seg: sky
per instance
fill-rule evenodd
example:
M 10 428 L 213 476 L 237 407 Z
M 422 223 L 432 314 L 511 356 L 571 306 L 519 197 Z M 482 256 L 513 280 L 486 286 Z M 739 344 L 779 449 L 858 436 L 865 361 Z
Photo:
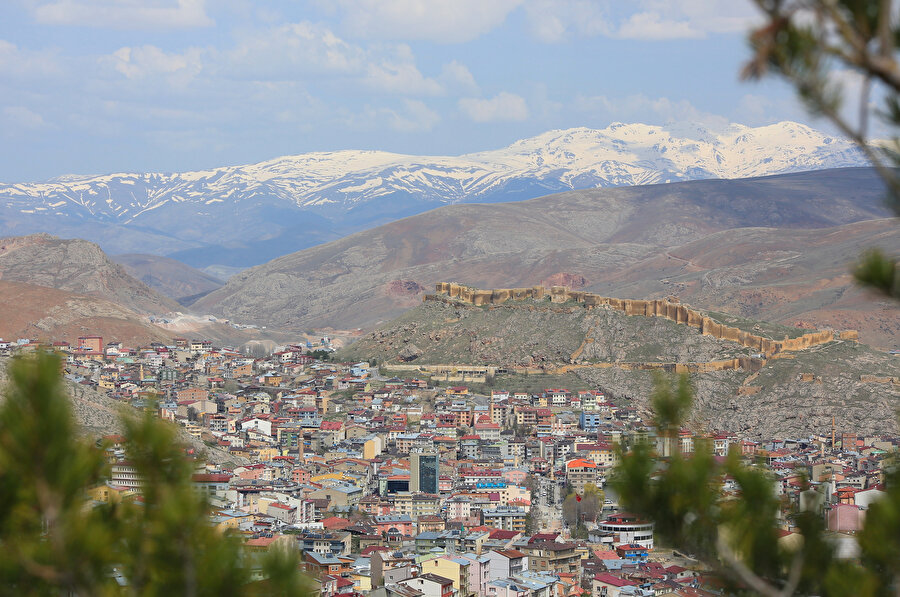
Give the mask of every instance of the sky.
M 257 162 L 283 155 L 346 149 L 372 149 L 423 155 L 453 155 L 499 148 L 549 130 L 576 127 L 603 128 L 614 122 L 661 124 L 684 120 L 716 127 L 732 122 L 756 126 L 790 119 L 826 129 L 807 115 L 788 86 L 781 81 L 743 82 L 738 73 L 750 54 L 745 34 L 760 17 L 749 0 L 4 0 L 0 5 L 0 182 L 39 181 L 66 174 L 184 171 Z

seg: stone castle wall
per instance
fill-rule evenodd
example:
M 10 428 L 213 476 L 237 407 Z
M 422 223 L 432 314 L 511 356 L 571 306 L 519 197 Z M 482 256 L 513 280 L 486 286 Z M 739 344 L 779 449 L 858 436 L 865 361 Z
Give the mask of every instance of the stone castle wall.
M 606 297 L 582 291 L 572 291 L 563 286 L 518 288 L 483 290 L 452 283 L 436 283 L 436 294 L 477 306 L 502 304 L 510 300 L 543 299 L 548 297 L 552 303 L 564 303 L 570 301 L 582 304 L 587 308 L 604 307 L 620 311 L 630 316 L 649 316 L 660 317 L 698 329 L 702 334 L 734 342 L 768 356 L 785 351 L 799 351 L 840 338 L 844 340 L 858 341 L 858 333 L 854 330 L 840 332 L 837 336 L 831 331 L 818 331 L 805 334 L 796 338 L 785 338 L 781 340 L 767 338 L 714 321 L 700 312 L 678 302 L 664 299 L 643 300 L 621 299 Z

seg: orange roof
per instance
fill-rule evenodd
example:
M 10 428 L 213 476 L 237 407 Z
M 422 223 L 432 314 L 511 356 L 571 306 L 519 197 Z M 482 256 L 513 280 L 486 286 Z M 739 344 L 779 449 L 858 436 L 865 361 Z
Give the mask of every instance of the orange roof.
M 246 545 L 250 547 L 267 547 L 279 538 L 277 535 L 272 537 L 262 537 L 251 539 L 246 542 Z
M 578 458 L 570 461 L 566 463 L 566 468 L 597 468 L 597 465 L 592 461 L 582 458 Z

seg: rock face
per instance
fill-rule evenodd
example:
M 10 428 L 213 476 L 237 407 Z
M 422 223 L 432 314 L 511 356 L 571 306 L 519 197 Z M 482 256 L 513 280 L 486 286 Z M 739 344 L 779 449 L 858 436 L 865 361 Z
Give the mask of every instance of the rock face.
M 646 410 L 653 387 L 653 370 L 690 373 L 696 394 L 692 423 L 699 429 L 736 431 L 745 436 L 760 438 L 802 436 L 828 430 L 834 415 L 842 428 L 863 433 L 897 433 L 896 411 L 900 404 L 900 363 L 896 358 L 839 335 L 822 344 L 796 345 L 797 350 L 777 352 L 765 360 L 754 356 L 754 350 L 727 339 L 702 334 L 700 329 L 659 316 L 631 315 L 609 304 L 590 308 L 571 302 L 553 303 L 546 297 L 477 306 L 469 302 L 430 300 L 371 333 L 335 356 L 349 361 L 376 357 L 380 365 L 403 367 L 404 348 L 413 344 L 421 352 L 411 365 L 418 370 L 495 367 L 510 371 L 510 376 L 497 378 L 494 383 L 511 390 L 540 373 L 571 376 L 572 384 L 603 388 L 618 400 Z M 807 330 L 792 329 L 770 323 L 741 321 L 740 325 L 774 337 L 803 338 Z
M 413 361 L 421 355 L 421 350 L 414 344 L 407 344 L 398 354 L 399 359 L 405 362 Z
M 0 280 L 22 282 L 102 298 L 143 314 L 163 314 L 178 309 L 178 304 L 154 291 L 145 284 L 131 277 L 122 266 L 111 261 L 98 245 L 84 240 L 65 240 L 45 234 L 0 239 Z
M 574 288 L 584 280 L 583 290 L 610 296 L 646 299 L 676 295 L 699 307 L 788 324 L 800 318 L 818 327 L 859 328 L 864 340 L 877 333 L 877 346 L 891 348 L 900 328 L 899 320 L 887 310 L 878 311 L 851 283 L 850 264 L 864 247 L 876 243 L 886 250 L 900 252 L 900 229 L 882 204 L 883 188 L 879 178 L 866 169 L 809 173 L 740 181 L 701 181 L 633 188 L 578 191 L 518 203 L 449 206 L 286 256 L 236 275 L 222 288 L 201 299 L 194 307 L 242 322 L 299 330 L 311 326 L 370 327 L 399 315 L 412 304 L 399 281 L 409 280 L 428 288 L 443 280 L 464 280 L 483 288 L 515 288 L 549 280 Z

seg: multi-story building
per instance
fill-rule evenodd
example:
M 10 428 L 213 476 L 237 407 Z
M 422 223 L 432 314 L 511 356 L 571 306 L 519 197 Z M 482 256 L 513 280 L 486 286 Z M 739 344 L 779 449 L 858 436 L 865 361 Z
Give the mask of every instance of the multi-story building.
M 540 572 L 549 572 L 553 574 L 578 574 L 581 554 L 577 552 L 575 543 L 561 543 L 553 541 L 542 541 L 530 544 L 522 550 L 528 555 L 528 569 Z
M 475 594 L 470 588 L 470 567 L 472 563 L 468 559 L 448 555 L 424 560 L 421 563 L 421 569 L 423 573 L 431 573 L 451 580 L 456 593 L 460 597 L 471 597 Z
M 320 554 L 347 555 L 351 552 L 351 533 L 344 531 L 325 532 L 319 531 L 305 531 L 297 535 L 298 547 L 305 552 L 314 552 Z
M 583 458 L 577 458 L 566 462 L 566 478 L 568 482 L 573 488 L 576 493 L 583 494 L 586 484 L 592 484 L 598 487 L 602 487 L 602 478 L 599 474 L 600 469 L 597 464 L 590 460 Z
M 390 496 L 391 506 L 391 510 L 394 514 L 401 515 L 406 515 L 413 519 L 417 519 L 419 516 L 428 515 L 437 515 L 440 510 L 440 496 L 437 494 L 429 494 L 419 493 L 413 494 L 409 492 L 398 492 Z
M 529 563 L 528 556 L 523 551 L 508 549 L 510 550 L 493 550 L 487 553 L 486 556 L 489 562 L 489 571 L 488 576 L 489 580 L 504 579 L 514 575 L 519 574 L 529 568 Z
M 515 506 L 496 506 L 498 507 L 482 510 L 482 514 L 485 525 L 505 530 L 520 532 L 524 533 L 527 513 L 524 508 Z
M 639 545 L 648 549 L 653 549 L 653 523 L 641 520 L 637 516 L 627 513 L 617 513 L 610 516 L 605 520 L 599 523 L 596 530 L 591 532 L 595 535 L 592 540 L 612 546 L 627 544 Z
M 588 411 L 586 410 L 581 413 L 579 420 L 579 427 L 584 430 L 590 432 L 596 431 L 602 424 L 604 420 L 602 413 L 594 411 Z
M 439 462 L 438 455 L 434 453 L 413 453 L 410 457 L 410 491 L 415 493 L 419 492 L 431 494 L 439 494 Z
M 139 491 L 143 484 L 143 478 L 138 474 L 137 470 L 132 463 L 125 461 L 121 461 L 113 464 L 111 468 L 110 484 L 116 487 L 121 487 Z

